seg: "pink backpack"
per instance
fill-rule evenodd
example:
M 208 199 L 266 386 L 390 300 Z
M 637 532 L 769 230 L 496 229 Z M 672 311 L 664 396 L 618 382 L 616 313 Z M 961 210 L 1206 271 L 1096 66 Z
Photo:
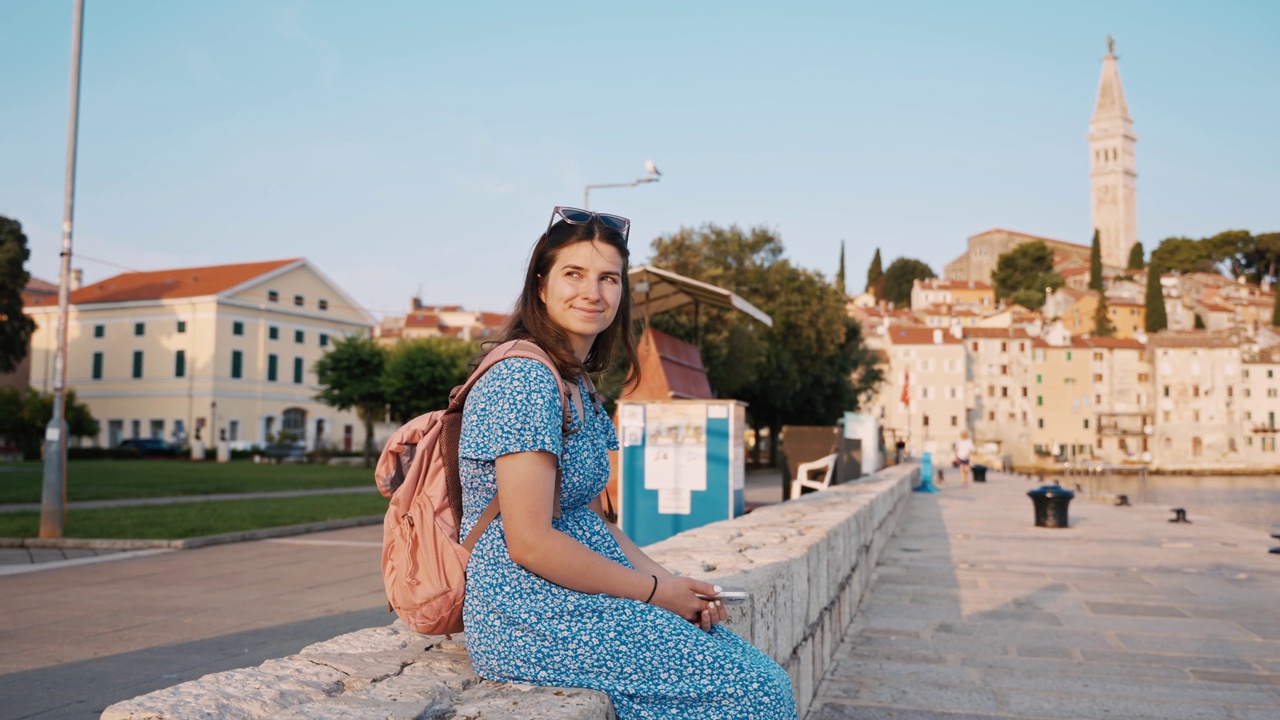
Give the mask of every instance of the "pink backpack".
M 426 635 L 461 633 L 466 569 L 473 545 L 499 512 L 496 495 L 465 539 L 458 542 L 463 505 L 458 456 L 464 403 L 472 387 L 494 364 L 513 357 L 541 361 L 561 383 L 563 404 L 563 431 L 567 434 L 571 416 L 567 389 L 552 359 L 533 342 L 518 340 L 504 343 L 491 350 L 464 384 L 453 389 L 447 408 L 420 415 L 399 428 L 388 440 L 375 468 L 375 482 L 390 504 L 384 522 L 382 569 L 389 606 L 411 629 Z M 555 491 L 557 515 L 560 481 L 558 472 Z

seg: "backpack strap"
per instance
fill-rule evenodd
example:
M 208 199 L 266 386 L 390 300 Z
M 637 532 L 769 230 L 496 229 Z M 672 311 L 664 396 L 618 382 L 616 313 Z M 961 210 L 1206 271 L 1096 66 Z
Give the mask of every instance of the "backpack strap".
M 554 362 L 538 345 L 526 340 L 515 340 L 498 345 L 487 354 L 465 384 L 454 389 L 450 396 L 450 410 L 460 412 L 471 389 L 481 376 L 499 362 L 513 358 L 525 358 L 539 361 L 551 372 L 561 390 L 562 410 L 562 439 L 573 433 L 570 429 L 572 414 L 570 403 L 570 391 Z M 471 551 L 481 535 L 499 514 L 498 498 L 496 493 L 462 543 L 467 550 Z M 555 501 L 552 518 L 559 518 L 561 514 L 559 498 L 562 484 L 562 470 L 558 459 L 553 494 Z M 591 390 L 592 399 L 595 403 L 594 387 L 588 376 L 586 381 Z

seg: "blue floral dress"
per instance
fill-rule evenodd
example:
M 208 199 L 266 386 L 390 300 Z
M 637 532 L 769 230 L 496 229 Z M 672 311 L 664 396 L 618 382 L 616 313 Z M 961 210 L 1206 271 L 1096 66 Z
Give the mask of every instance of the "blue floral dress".
M 783 719 L 798 717 L 789 678 L 785 671 L 759 650 L 721 625 L 710 633 L 664 609 L 633 600 L 604 595 L 588 595 L 553 584 L 515 564 L 508 555 L 501 514 L 478 540 L 468 567 L 464 621 L 472 665 L 479 675 L 492 680 L 595 689 L 610 695 L 619 720 L 646 718 Z M 464 496 L 463 537 L 469 531 L 496 492 L 495 458 L 520 451 L 547 451 L 559 457 L 562 471 L 561 515 L 552 526 L 619 564 L 632 567 L 604 522 L 587 504 L 605 488 L 609 474 L 608 451 L 619 446 L 611 418 L 587 404 L 584 418 L 573 411 L 572 435 L 562 436 L 562 407 L 558 383 L 546 367 L 534 360 L 515 358 L 499 362 L 475 385 L 465 405 L 460 446 L 460 469 Z

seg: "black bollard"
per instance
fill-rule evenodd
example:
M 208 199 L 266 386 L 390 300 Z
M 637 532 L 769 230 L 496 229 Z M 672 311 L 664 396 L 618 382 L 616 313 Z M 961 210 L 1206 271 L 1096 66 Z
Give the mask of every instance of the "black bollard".
M 1117 495 L 1116 504 L 1118 506 L 1131 506 L 1127 495 L 1123 494 Z
M 1167 522 L 1176 523 L 1188 523 L 1192 522 L 1186 517 L 1186 512 L 1184 508 L 1173 508 L 1172 512 L 1176 515 Z

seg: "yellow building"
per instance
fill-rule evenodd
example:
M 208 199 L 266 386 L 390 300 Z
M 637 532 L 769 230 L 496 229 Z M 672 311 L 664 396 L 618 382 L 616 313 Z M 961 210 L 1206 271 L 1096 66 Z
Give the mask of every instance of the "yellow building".
M 1032 354 L 1032 394 L 1034 398 L 1035 423 L 1031 429 L 1031 438 L 1036 453 L 1041 456 L 1051 456 L 1070 461 L 1078 461 L 1092 457 L 1097 430 L 1095 424 L 1091 375 L 1091 350 L 1070 346 L 1050 346 L 1037 339 Z
M 368 335 L 374 319 L 304 258 L 263 262 L 125 273 L 73 291 L 69 310 L 67 382 L 102 425 L 97 443 L 112 448 L 128 437 L 160 437 L 180 443 L 198 436 L 207 443 L 224 435 L 235 447 L 269 443 L 283 436 L 302 441 L 309 447 L 351 448 L 359 424 L 353 412 L 342 412 L 316 401 L 315 363 L 339 338 L 354 334 Z M 37 389 L 51 391 L 57 316 L 57 305 L 27 308 L 38 327 L 32 338 L 30 383 Z

